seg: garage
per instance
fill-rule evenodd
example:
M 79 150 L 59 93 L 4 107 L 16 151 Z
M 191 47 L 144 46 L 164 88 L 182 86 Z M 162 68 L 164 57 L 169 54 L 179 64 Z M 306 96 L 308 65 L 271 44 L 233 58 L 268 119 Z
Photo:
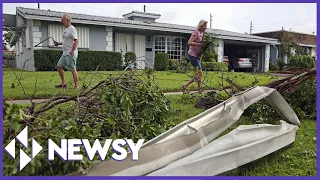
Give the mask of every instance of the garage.
M 258 72 L 264 72 L 265 68 L 265 56 L 264 58 L 266 44 L 265 43 L 261 43 L 247 42 L 242 41 L 224 40 L 224 60 L 228 59 L 229 63 L 229 70 L 242 71 L 253 72 L 251 71 Z

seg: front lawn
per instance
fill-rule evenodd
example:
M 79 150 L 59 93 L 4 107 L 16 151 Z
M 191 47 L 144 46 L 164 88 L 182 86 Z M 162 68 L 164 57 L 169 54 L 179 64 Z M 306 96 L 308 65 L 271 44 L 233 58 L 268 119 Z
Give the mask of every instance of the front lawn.
M 73 81 L 71 72 L 66 72 L 66 80 L 69 88 L 65 89 L 56 89 L 55 85 L 61 83 L 58 72 L 43 72 L 13 71 L 10 69 L 3 69 L 3 98 L 6 100 L 23 99 L 27 99 L 26 95 L 35 99 L 38 98 L 48 98 L 57 95 L 75 95 L 79 92 L 73 89 Z M 170 71 L 155 72 L 155 80 L 164 92 L 180 91 L 181 85 L 186 83 L 189 79 L 189 75 Z M 224 72 L 224 78 L 229 77 L 233 79 L 238 84 L 243 87 L 247 87 L 251 85 L 255 82 L 259 85 L 264 85 L 278 78 L 270 75 L 262 74 L 239 73 L 233 72 Z M 115 76 L 120 74 L 120 71 L 107 71 L 103 72 L 100 72 L 92 78 L 93 72 L 79 72 L 79 86 L 86 85 L 91 81 L 91 86 L 92 86 L 111 75 Z M 222 74 L 221 72 L 204 72 L 204 83 L 209 87 L 212 89 L 220 89 L 222 80 L 220 78 Z M 21 81 L 22 87 L 20 86 L 16 76 L 21 77 Z M 197 87 L 195 83 L 189 88 L 195 90 Z M 224 86 L 228 86 L 230 85 L 224 81 Z M 138 71 L 137 74 L 142 74 L 142 71 Z

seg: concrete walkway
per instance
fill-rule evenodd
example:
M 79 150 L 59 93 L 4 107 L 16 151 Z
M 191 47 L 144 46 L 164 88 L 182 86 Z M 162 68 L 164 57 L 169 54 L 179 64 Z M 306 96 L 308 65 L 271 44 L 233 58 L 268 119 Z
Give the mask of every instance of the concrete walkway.
M 31 104 L 30 100 L 9 100 L 11 101 L 6 101 L 6 103 L 11 104 L 17 104 L 22 105 L 27 104 L 25 105 L 30 104 Z M 164 93 L 164 95 L 181 95 L 184 93 L 180 92 L 167 92 L 169 93 Z M 33 99 L 32 101 L 36 103 L 44 102 L 45 101 L 50 100 L 48 99 Z M 206 90 L 202 93 L 206 93 L 214 91 L 215 90 Z M 189 92 L 189 94 L 193 94 L 198 92 L 196 91 L 193 91 Z

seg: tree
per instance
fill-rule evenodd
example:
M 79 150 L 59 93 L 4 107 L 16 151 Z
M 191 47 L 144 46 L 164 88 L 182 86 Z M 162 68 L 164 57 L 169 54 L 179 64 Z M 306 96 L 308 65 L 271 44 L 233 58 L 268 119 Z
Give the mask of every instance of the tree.
M 12 47 L 14 46 L 10 44 L 10 42 L 13 36 L 14 36 L 13 32 L 9 31 L 10 32 L 6 32 L 3 36 L 4 38 L 3 45 L 3 49 L 7 49 L 6 45 L 7 47 L 9 45 L 11 47 Z
M 295 53 L 296 55 L 300 55 L 304 54 L 303 48 L 301 46 L 294 42 L 293 37 L 293 35 L 288 32 L 284 30 L 283 30 L 279 32 L 278 37 L 280 45 L 279 54 L 282 59 L 286 56 L 288 57 L 292 57 L 293 53 L 292 54 L 291 48 L 293 48 L 295 49 Z

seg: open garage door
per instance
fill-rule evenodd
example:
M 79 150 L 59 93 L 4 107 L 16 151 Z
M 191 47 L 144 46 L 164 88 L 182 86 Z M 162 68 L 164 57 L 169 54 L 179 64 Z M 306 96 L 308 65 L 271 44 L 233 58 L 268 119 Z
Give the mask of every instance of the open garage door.
M 265 46 L 265 44 L 261 43 L 254 43 L 237 41 L 225 40 L 224 43 L 224 56 L 228 58 L 229 62 L 230 69 L 234 69 L 236 71 L 248 71 L 263 72 L 264 68 L 264 61 L 263 50 Z

